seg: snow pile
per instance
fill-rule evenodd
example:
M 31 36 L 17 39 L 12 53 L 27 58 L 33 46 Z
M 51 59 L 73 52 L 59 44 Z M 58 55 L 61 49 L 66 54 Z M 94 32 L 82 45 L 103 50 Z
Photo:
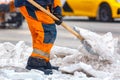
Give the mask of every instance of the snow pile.
M 60 66 L 59 71 L 53 70 L 53 74 L 51 75 L 44 75 L 43 72 L 37 70 L 33 70 L 29 71 L 25 69 L 25 66 L 27 62 L 28 56 L 29 58 L 31 51 L 32 53 L 32 48 L 26 45 L 24 41 L 20 41 L 15 45 L 11 43 L 7 42 L 3 43 L 0 44 L 0 80 L 120 80 L 120 54 L 116 52 L 119 48 L 118 47 L 118 40 L 116 37 L 115 39 L 113 38 L 111 33 L 108 33 L 102 36 L 103 35 L 99 35 L 93 32 L 88 31 L 83 29 L 77 29 L 78 31 L 80 30 L 81 35 L 84 36 L 86 40 L 90 43 L 95 51 L 96 51 L 97 55 L 90 54 L 83 48 L 82 44 L 80 44 L 78 49 L 73 49 L 65 47 L 55 46 L 52 48 L 51 53 L 51 61 L 52 65 Z
M 115 60 L 116 57 L 114 53 L 117 53 L 118 45 L 118 38 L 113 38 L 112 34 L 113 33 L 109 32 L 102 36 L 88 30 L 83 29 L 81 28 L 75 27 L 75 29 L 78 33 L 79 31 L 79 35 L 80 33 L 83 37 L 84 35 L 85 40 L 89 43 L 96 54 L 94 55 L 99 55 L 101 59 L 106 60 L 113 60 L 111 61 Z
M 1 43 L 0 46 L 0 67 L 9 66 L 13 66 L 13 65 L 17 67 L 21 67 L 24 68 L 26 64 L 26 61 L 28 57 L 32 51 L 32 48 L 29 47 L 25 45 L 24 41 L 20 41 L 18 44 L 14 45 L 13 44 L 9 42 Z

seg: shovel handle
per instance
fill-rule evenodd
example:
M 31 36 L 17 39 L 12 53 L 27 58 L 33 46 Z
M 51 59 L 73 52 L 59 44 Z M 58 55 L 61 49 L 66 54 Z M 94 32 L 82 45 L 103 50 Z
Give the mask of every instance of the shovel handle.
M 27 1 L 40 10 L 48 15 L 55 20 L 60 20 L 58 18 L 51 13 L 45 9 L 39 4 L 37 3 L 33 0 L 27 0 Z M 60 24 L 67 30 L 77 37 L 78 39 L 83 40 L 85 39 L 79 34 L 67 25 L 63 22 Z

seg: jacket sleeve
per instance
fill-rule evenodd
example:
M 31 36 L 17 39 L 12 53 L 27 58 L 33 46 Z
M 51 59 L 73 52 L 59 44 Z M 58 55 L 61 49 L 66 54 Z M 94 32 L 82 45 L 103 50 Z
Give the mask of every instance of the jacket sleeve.
M 58 6 L 61 7 L 61 1 L 59 0 L 54 0 L 54 5 L 53 6 L 54 8 Z
M 14 0 L 14 3 L 15 7 L 20 7 L 24 5 L 26 0 Z
M 56 13 L 60 15 L 61 15 L 61 1 L 59 0 L 54 0 L 53 11 L 54 9 L 53 13 L 55 13 L 56 15 Z

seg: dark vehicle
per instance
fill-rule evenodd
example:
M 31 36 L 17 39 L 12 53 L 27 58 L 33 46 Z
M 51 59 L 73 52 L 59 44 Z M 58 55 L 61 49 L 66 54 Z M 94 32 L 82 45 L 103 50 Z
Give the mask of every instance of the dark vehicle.
M 14 1 L 10 1 L 9 3 L 0 3 L 0 28 L 19 28 L 22 24 L 24 19 L 20 12 L 19 11 L 19 10 L 14 7 Z

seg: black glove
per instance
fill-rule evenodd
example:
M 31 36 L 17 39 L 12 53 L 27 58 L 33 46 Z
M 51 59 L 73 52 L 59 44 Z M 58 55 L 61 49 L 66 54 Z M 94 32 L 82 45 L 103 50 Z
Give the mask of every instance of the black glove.
M 55 23 L 58 25 L 60 25 L 62 22 L 63 21 L 62 16 L 61 14 L 54 13 L 54 15 L 60 20 L 55 20 Z
M 62 22 L 63 21 L 61 11 L 61 7 L 57 6 L 58 7 L 53 8 L 53 15 L 54 15 L 60 20 L 55 20 L 55 23 L 58 25 L 60 25 Z

